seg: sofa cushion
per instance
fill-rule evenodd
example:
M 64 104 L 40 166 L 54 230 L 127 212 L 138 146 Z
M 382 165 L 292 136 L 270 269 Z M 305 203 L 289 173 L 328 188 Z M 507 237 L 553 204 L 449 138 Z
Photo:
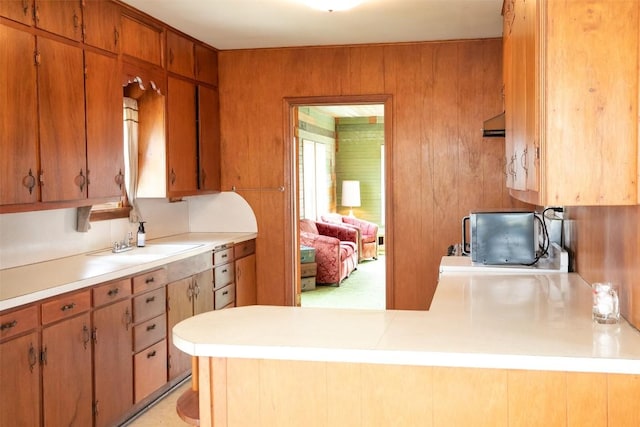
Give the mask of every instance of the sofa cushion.
M 316 222 L 308 219 L 304 219 L 300 220 L 300 231 L 315 234 L 320 234 L 316 225 Z

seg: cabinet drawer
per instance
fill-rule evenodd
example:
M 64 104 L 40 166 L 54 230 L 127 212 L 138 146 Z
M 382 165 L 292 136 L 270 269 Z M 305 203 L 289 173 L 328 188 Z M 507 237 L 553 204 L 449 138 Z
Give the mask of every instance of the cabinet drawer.
M 165 288 L 161 288 L 154 291 L 150 292 L 134 297 L 133 302 L 133 311 L 134 323 L 138 323 L 152 318 L 164 313 L 165 311 L 166 299 Z
M 133 328 L 134 342 L 134 346 L 133 351 L 136 353 L 165 338 L 166 338 L 166 315 L 164 314 L 139 324 Z
M 133 293 L 136 294 L 148 291 L 159 288 L 167 283 L 167 273 L 165 269 L 159 269 L 133 277 Z
M 255 253 L 255 239 L 254 239 L 239 243 L 234 246 L 234 258 L 237 259 Z
M 235 274 L 234 269 L 234 263 L 229 263 L 218 267 L 214 268 L 214 289 L 218 289 L 223 287 L 234 281 Z
M 227 249 L 226 249 L 214 252 L 213 257 L 213 262 L 214 266 L 224 264 L 233 261 L 233 254 L 234 250 L 233 248 L 229 248 Z
M 137 403 L 164 385 L 167 380 L 167 347 L 166 340 L 162 340 L 156 344 L 134 355 L 134 397 L 135 403 Z
M 235 284 L 231 284 L 215 291 L 214 296 L 214 309 L 217 310 L 224 308 L 230 304 L 233 304 L 235 301 Z
M 107 303 L 127 297 L 131 295 L 131 279 L 125 279 L 118 281 L 112 282 L 92 288 L 93 302 L 94 307 L 98 307 Z
M 42 314 L 42 324 L 44 325 L 66 318 L 71 317 L 75 315 L 90 310 L 90 290 L 84 291 L 68 295 L 64 295 L 48 302 L 42 304 L 41 308 Z
M 0 315 L 0 340 L 14 336 L 34 328 L 38 327 L 38 307 L 34 305 L 9 313 Z

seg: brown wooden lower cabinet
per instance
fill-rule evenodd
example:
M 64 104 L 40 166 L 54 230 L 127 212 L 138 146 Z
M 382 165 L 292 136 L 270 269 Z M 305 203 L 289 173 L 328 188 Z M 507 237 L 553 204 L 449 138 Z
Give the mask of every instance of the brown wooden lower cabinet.
M 167 326 L 169 331 L 179 322 L 195 315 L 209 311 L 214 310 L 213 277 L 213 270 L 209 268 L 190 277 L 178 280 L 167 285 Z M 170 380 L 186 375 L 191 368 L 191 356 L 183 352 L 173 345 L 172 337 L 170 333 L 168 336 L 169 376 Z
M 407 366 L 372 364 L 213 358 L 199 357 L 200 426 L 233 426 L 250 425 L 273 426 L 294 425 L 317 426 L 347 426 L 394 425 L 427 427 L 472 426 L 595 426 L 630 427 L 640 425 L 640 406 L 636 403 L 640 392 L 640 375 L 631 375 L 520 370 Z
M 133 405 L 133 371 L 132 354 L 131 299 L 127 298 L 118 302 L 97 309 L 93 311 L 94 351 L 94 418 L 96 427 L 105 427 L 114 425 Z
M 40 422 L 41 411 L 40 396 L 40 376 L 41 372 L 39 362 L 39 334 L 35 331 L 27 335 L 12 339 L 0 345 L 0 426 L 10 426 L 25 427 L 38 426 Z
M 44 426 L 73 426 L 84 427 L 92 425 L 93 421 L 92 376 L 92 352 L 90 322 L 91 322 L 89 311 L 77 316 L 43 328 L 42 333 L 42 378 Z

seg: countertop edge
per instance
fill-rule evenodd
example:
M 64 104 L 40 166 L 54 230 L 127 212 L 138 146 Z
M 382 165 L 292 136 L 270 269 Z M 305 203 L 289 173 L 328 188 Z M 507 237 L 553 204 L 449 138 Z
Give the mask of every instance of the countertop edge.
M 174 345 L 182 351 L 193 356 L 228 358 L 307 361 L 313 362 L 360 363 L 411 366 L 453 367 L 460 368 L 495 369 L 598 373 L 640 375 L 640 361 L 636 359 L 569 357 L 530 355 L 473 353 L 414 351 L 370 349 L 346 349 L 307 347 L 235 345 L 221 344 L 194 344 L 184 340 L 174 333 Z

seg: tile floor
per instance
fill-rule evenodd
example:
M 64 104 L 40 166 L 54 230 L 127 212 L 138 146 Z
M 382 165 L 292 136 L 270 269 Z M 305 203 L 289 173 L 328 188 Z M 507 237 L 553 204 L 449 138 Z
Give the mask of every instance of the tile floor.
M 176 402 L 178 398 L 185 390 L 191 386 L 190 379 L 188 380 L 135 419 L 124 425 L 127 427 L 184 427 L 189 425 L 180 419 L 176 412 Z

